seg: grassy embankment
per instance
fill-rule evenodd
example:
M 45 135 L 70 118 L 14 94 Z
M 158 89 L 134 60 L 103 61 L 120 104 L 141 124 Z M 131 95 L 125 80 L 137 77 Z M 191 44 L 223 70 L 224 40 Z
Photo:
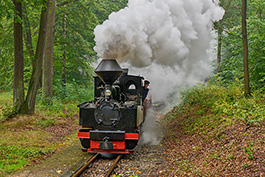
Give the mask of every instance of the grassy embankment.
M 11 109 L 12 103 L 12 92 L 1 92 L 0 95 L 0 176 L 6 176 L 26 166 L 37 163 L 42 159 L 44 159 L 60 149 L 61 148 L 70 145 L 73 140 L 76 139 L 76 133 L 78 129 L 78 110 L 77 106 L 80 102 L 80 100 L 73 98 L 69 98 L 62 101 L 54 99 L 53 105 L 44 107 L 37 101 L 35 114 L 31 116 L 27 115 L 18 115 L 10 119 L 5 115 L 8 115 Z M 91 95 L 93 94 L 85 92 L 86 95 Z M 74 95 L 78 98 L 78 93 Z
M 164 119 L 164 123 L 166 127 L 164 144 L 167 150 L 167 160 L 169 164 L 168 173 L 174 176 L 229 176 L 233 175 L 238 176 L 260 176 L 265 175 L 265 128 L 264 124 L 265 116 L 265 94 L 256 92 L 249 98 L 245 98 L 242 87 L 236 86 L 227 88 L 220 86 L 208 84 L 207 86 L 203 85 L 195 87 L 183 93 L 183 102 L 165 115 Z

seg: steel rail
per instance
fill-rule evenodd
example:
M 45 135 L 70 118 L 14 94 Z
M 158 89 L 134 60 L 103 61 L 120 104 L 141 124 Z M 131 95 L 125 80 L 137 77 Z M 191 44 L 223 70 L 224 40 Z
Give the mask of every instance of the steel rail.
M 98 154 L 95 154 L 92 158 L 79 169 L 76 173 L 71 176 L 74 177 L 79 177 L 87 168 L 89 164 L 90 164 L 97 158 Z
M 115 161 L 107 173 L 104 177 L 109 177 L 111 173 L 115 167 L 122 156 L 123 155 L 118 155 Z

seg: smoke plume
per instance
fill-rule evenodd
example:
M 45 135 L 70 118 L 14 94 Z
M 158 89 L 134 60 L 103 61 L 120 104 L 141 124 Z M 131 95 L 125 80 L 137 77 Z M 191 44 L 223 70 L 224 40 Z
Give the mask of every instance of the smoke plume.
M 96 27 L 94 31 L 96 44 L 94 48 L 100 58 L 116 58 L 120 64 L 125 62 L 124 66 L 129 66 L 131 72 L 143 75 L 151 81 L 152 90 L 154 99 L 160 100 L 167 97 L 161 91 L 161 86 L 166 93 L 174 90 L 175 86 L 182 85 L 192 85 L 197 83 L 206 78 L 212 71 L 211 65 L 213 60 L 209 55 L 210 44 L 213 38 L 213 32 L 212 27 L 213 22 L 221 19 L 225 11 L 211 0 L 129 0 L 127 7 L 117 12 L 110 14 L 108 19 L 103 24 Z

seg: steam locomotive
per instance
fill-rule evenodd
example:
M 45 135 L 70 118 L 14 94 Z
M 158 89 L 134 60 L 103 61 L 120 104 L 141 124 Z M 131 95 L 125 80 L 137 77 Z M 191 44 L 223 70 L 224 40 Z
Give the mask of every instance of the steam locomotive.
M 82 128 L 78 131 L 78 137 L 81 141 L 81 145 L 86 149 L 82 151 L 92 153 L 108 153 L 125 154 L 132 153 L 137 144 L 141 134 L 141 128 L 144 121 L 142 101 L 142 95 L 143 77 L 140 76 L 128 75 L 128 69 L 122 69 L 115 59 L 103 59 L 94 71 L 98 75 L 94 77 L 94 100 L 89 102 L 85 102 L 79 105 L 79 124 Z

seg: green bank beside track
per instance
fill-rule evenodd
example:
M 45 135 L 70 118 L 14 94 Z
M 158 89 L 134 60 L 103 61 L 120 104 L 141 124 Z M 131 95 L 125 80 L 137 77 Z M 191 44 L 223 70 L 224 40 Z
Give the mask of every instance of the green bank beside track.
M 261 92 L 253 92 L 251 97 L 245 99 L 242 87 L 238 86 L 225 87 L 218 85 L 207 84 L 209 85 L 199 85 L 182 93 L 183 102 L 166 114 L 163 119 L 163 123 L 166 128 L 165 133 L 164 144 L 167 150 L 167 159 L 169 164 L 168 173 L 179 176 L 184 176 L 188 175 L 195 176 L 210 176 L 241 175 L 252 176 L 264 174 L 265 166 L 264 154 L 265 150 L 264 146 L 265 138 L 264 117 L 265 119 L 265 94 Z

